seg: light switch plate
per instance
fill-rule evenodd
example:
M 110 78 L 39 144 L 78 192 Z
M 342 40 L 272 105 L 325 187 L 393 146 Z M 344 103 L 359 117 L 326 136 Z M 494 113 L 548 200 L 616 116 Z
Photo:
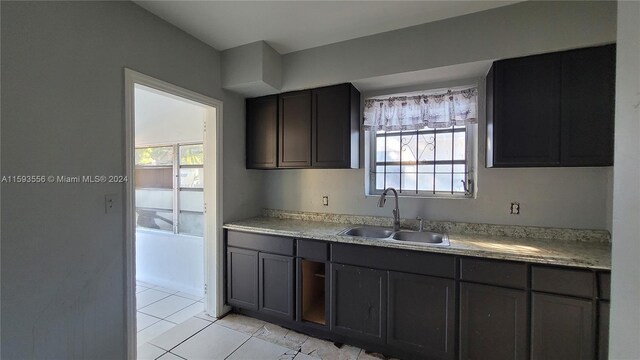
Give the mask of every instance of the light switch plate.
M 323 195 L 322 198 L 323 204 L 324 206 L 328 206 L 328 197 L 327 195 Z

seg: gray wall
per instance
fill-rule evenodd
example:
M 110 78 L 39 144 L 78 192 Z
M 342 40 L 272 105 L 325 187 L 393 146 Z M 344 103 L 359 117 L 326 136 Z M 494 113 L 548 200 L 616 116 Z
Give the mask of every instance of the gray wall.
M 261 173 L 244 170 L 244 108 L 242 99 L 225 93 L 220 88 L 219 53 L 130 2 L 3 2 L 1 6 L 1 86 L 2 120 L 1 147 L 2 175 L 115 175 L 124 173 L 124 66 L 151 76 L 224 101 L 225 190 L 237 195 L 224 198 L 225 220 L 252 216 L 259 211 Z M 59 358 L 121 359 L 125 357 L 124 289 L 124 232 L 123 209 L 107 216 L 104 212 L 104 194 L 117 194 L 122 201 L 124 186 L 118 184 L 2 184 L 1 324 L 2 338 L 2 359 Z
M 610 359 L 640 359 L 640 256 L 640 108 L 640 1 L 619 2 L 618 20 L 616 107 L 614 185 L 612 270 L 612 296 L 610 330 Z
M 282 90 L 284 91 L 357 80 L 376 76 L 399 73 L 492 59 L 505 58 L 613 42 L 616 34 L 616 1 L 541 1 L 527 1 L 516 4 L 407 28 L 286 54 L 282 60 L 283 71 Z
M 614 42 L 616 38 L 616 2 L 525 2 L 482 12 L 283 55 L 283 89 L 288 90 L 363 79 L 371 77 L 485 60 L 511 57 Z M 429 219 L 578 228 L 611 229 L 612 185 L 612 168 L 576 168 L 484 169 L 484 116 L 479 124 L 478 198 L 473 200 L 419 199 L 401 199 L 401 215 L 406 218 L 421 216 Z M 391 210 L 376 208 L 376 198 L 364 196 L 365 169 L 353 170 L 290 170 L 265 172 L 265 207 L 292 210 L 391 216 Z M 511 201 L 521 202 L 521 215 L 514 216 L 508 213 Z M 322 206 L 322 195 L 330 195 L 329 207 Z

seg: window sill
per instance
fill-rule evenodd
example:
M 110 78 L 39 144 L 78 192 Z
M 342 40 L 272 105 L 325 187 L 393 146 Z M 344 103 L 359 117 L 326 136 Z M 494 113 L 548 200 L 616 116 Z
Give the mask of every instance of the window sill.
M 438 194 L 431 195 L 423 194 L 425 195 L 420 194 L 416 195 L 410 195 L 398 193 L 398 198 L 409 199 L 431 199 L 454 200 L 472 200 L 477 198 L 475 193 L 471 196 L 459 195 L 461 196 L 437 195 Z M 372 197 L 370 198 L 379 198 L 382 193 L 376 194 L 365 193 L 366 198 Z M 386 197 L 393 197 L 393 193 L 388 193 Z

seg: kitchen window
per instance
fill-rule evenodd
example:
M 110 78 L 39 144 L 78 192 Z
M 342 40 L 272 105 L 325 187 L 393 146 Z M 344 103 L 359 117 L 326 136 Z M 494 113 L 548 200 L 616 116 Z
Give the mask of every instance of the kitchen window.
M 379 195 L 385 188 L 394 187 L 401 195 L 421 197 L 464 198 L 474 196 L 475 141 L 477 101 L 477 92 L 474 87 L 464 87 L 462 91 L 471 90 L 463 94 L 463 102 L 473 97 L 468 103 L 458 102 L 453 94 L 462 90 L 447 89 L 415 94 L 399 94 L 384 98 L 365 101 L 365 126 L 370 136 L 369 195 Z M 437 100 L 435 105 L 429 105 L 434 96 Z M 443 97 L 450 101 L 448 105 Z
M 204 216 L 204 155 L 202 142 L 194 144 L 176 144 L 159 146 L 139 147 L 135 149 L 136 222 L 138 228 L 142 228 L 199 236 L 203 236 Z

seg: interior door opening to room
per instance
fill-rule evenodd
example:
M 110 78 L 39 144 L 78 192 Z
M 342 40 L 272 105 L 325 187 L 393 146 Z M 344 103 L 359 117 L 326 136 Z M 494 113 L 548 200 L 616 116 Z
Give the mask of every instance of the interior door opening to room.
M 223 313 L 221 260 L 222 242 L 221 226 L 222 182 L 220 178 L 221 168 L 222 102 L 130 70 L 125 68 L 126 146 L 127 185 L 125 213 L 127 250 L 126 257 L 127 286 L 125 290 L 127 311 L 127 335 L 129 358 L 135 359 L 135 346 L 145 342 L 139 338 L 144 330 L 136 327 L 153 322 L 180 323 L 182 317 L 189 317 L 203 311 L 212 316 L 219 316 Z

